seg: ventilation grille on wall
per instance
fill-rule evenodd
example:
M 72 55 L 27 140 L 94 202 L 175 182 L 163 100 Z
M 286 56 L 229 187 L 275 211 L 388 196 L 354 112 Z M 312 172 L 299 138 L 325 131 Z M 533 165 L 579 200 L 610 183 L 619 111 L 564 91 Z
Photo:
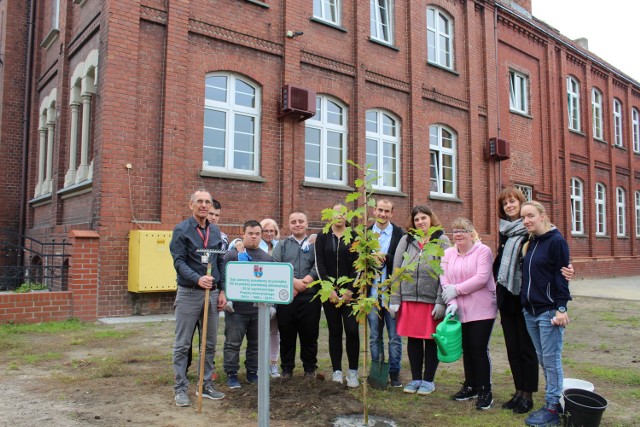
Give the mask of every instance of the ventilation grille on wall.
M 507 140 L 500 138 L 491 138 L 487 141 L 486 150 L 486 157 L 498 160 L 498 161 L 505 160 L 510 158 L 510 144 Z
M 285 85 L 282 89 L 282 111 L 279 117 L 290 116 L 297 117 L 301 121 L 306 120 L 315 115 L 316 111 L 316 93 L 312 90 L 293 85 Z

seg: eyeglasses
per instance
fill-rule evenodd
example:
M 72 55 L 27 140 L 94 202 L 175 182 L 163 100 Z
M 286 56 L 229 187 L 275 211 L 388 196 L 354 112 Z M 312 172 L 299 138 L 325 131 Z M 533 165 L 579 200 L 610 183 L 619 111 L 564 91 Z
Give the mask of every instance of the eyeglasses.
M 271 230 L 266 229 L 262 231 L 264 232 L 263 233 L 271 234 L 275 234 L 276 232 L 275 230 Z
M 468 233 L 471 231 L 464 229 L 454 229 L 453 231 L 452 229 L 452 234 L 459 234 Z

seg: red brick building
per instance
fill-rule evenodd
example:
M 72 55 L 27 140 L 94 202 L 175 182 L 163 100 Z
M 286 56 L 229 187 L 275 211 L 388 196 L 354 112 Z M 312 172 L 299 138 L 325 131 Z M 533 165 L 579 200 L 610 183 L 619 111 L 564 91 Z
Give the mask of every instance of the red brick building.
M 292 208 L 306 209 L 314 226 L 319 225 L 320 210 L 343 198 L 356 176 L 346 159 L 372 164 L 378 176 L 376 192 L 395 201 L 397 222 L 404 225 L 411 205 L 429 203 L 446 224 L 455 216 L 469 216 L 491 246 L 497 241 L 496 195 L 504 185 L 517 184 L 548 207 L 551 218 L 568 240 L 579 276 L 640 275 L 640 84 L 531 15 L 531 1 L 453 0 L 410 1 L 390 0 L 303 0 L 282 2 L 267 0 L 173 1 L 169 0 L 1 2 L 2 44 L 0 126 L 3 198 L 0 224 L 40 240 L 71 239 L 70 282 L 80 287 L 81 277 L 73 271 L 79 259 L 95 263 L 93 288 L 96 317 L 170 311 L 173 293 L 130 293 L 127 288 L 128 236 L 131 230 L 169 230 L 189 213 L 186 202 L 191 191 L 204 186 L 223 204 L 221 228 L 233 235 L 247 218 L 274 217 L 281 225 Z M 298 110 L 316 110 L 315 116 L 303 121 L 305 113 L 282 115 L 284 85 L 293 85 Z M 78 239 L 95 240 L 97 249 L 78 253 Z M 498 141 L 491 157 L 489 141 Z

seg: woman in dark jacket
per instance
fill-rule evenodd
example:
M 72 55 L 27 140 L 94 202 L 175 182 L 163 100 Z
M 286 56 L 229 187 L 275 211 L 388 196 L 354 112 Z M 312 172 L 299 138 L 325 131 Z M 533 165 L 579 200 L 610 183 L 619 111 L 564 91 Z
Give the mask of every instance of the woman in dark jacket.
M 354 293 L 353 282 L 341 286 L 346 290 L 342 294 L 337 286 L 328 300 L 323 303 L 324 311 L 329 331 L 329 350 L 333 371 L 332 381 L 343 383 L 342 362 L 343 351 L 342 342 L 343 330 L 346 336 L 346 349 L 349 369 L 347 375 L 347 386 L 354 388 L 359 386 L 358 372 L 360 347 L 358 323 L 349 304 Z M 343 241 L 343 235 L 346 228 L 346 223 L 343 216 L 340 214 L 327 233 L 319 233 L 315 242 L 316 252 L 316 269 L 321 280 L 336 280 L 340 277 L 344 276 L 355 279 L 354 261 L 358 258 Z M 339 212 L 345 208 L 340 204 L 336 204 L 332 208 Z

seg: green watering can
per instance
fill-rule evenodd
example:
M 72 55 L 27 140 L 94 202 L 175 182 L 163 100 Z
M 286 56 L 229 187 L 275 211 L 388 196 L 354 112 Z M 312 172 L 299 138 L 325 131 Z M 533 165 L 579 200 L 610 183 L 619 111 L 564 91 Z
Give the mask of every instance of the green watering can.
M 452 314 L 448 314 L 440 324 L 436 328 L 436 333 L 431 334 L 437 345 L 437 356 L 440 361 L 446 363 L 450 363 L 459 359 L 462 355 L 462 339 L 461 324 L 456 318 L 452 318 Z

